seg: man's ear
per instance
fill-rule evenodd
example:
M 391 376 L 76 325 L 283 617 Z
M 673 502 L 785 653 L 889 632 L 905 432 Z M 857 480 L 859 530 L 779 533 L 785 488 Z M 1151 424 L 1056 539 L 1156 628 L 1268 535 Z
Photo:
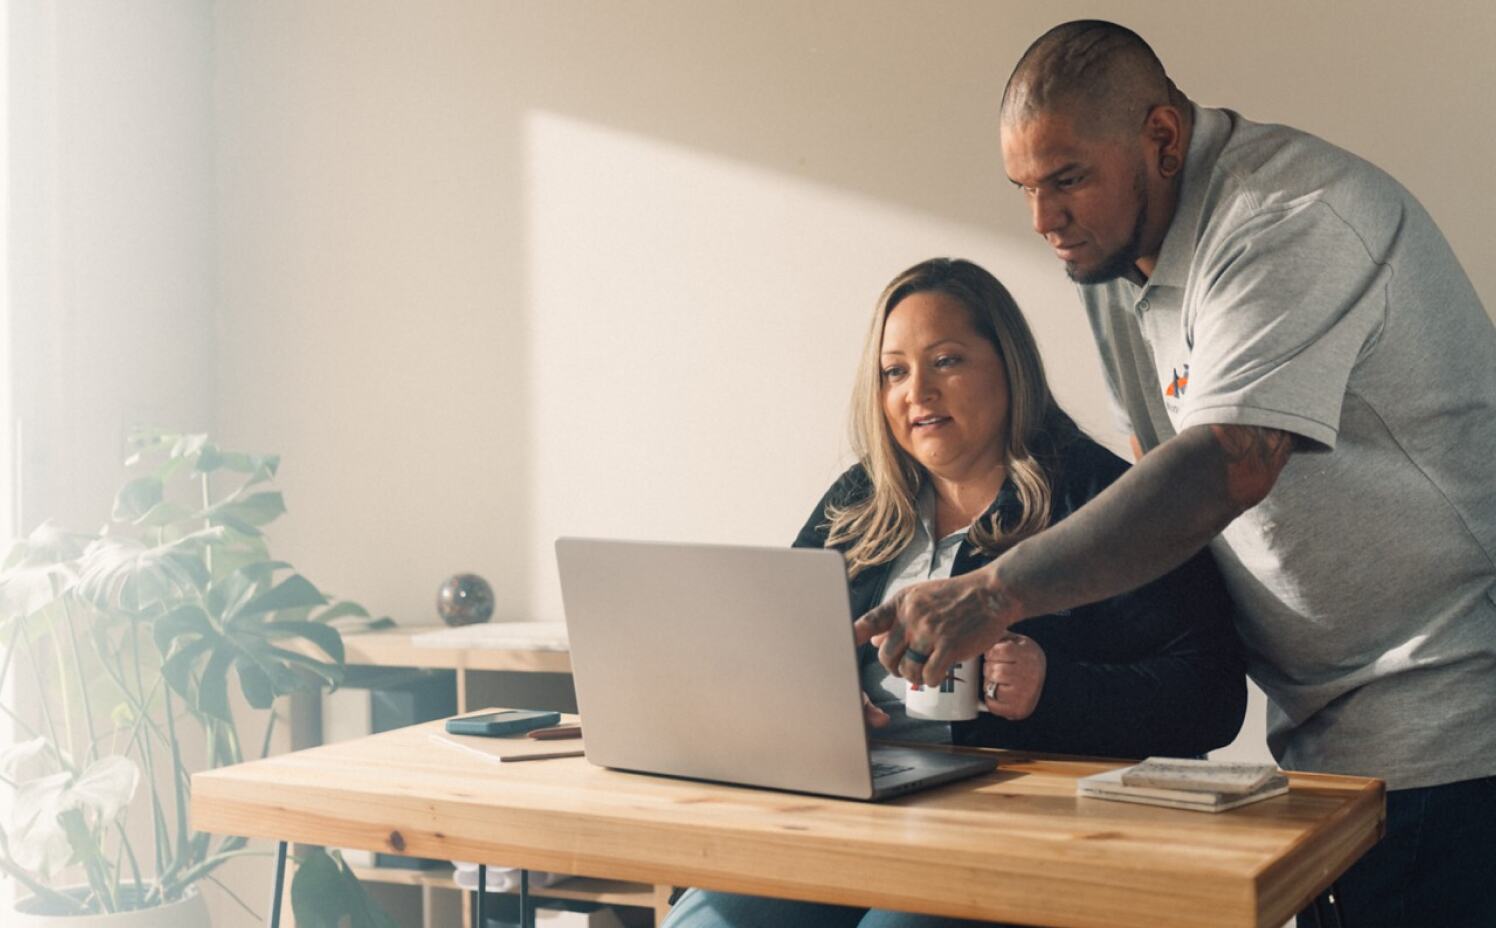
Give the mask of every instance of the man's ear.
M 1156 168 L 1160 176 L 1167 179 L 1177 174 L 1183 167 L 1186 141 L 1184 134 L 1184 120 L 1179 108 L 1168 104 L 1160 104 L 1151 108 L 1145 120 L 1143 133 L 1145 142 L 1154 153 Z

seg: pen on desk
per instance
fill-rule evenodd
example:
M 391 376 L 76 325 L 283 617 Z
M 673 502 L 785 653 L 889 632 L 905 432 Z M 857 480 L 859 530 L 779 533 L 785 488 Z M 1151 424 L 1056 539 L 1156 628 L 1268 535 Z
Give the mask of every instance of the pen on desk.
M 580 724 L 570 723 L 532 730 L 527 733 L 528 738 L 536 740 L 552 740 L 578 738 L 582 736 Z
M 491 763 L 507 763 L 521 761 L 550 759 L 585 756 L 585 750 L 579 748 L 574 750 L 534 753 L 516 753 L 508 754 L 487 750 L 478 748 L 444 735 L 433 732 L 429 737 L 432 741 L 463 753 L 470 757 L 478 758 Z M 511 746 L 522 749 L 527 746 L 523 741 Z M 476 740 L 491 742 L 495 739 L 480 739 Z
M 500 761 L 506 763 L 585 756 L 585 750 L 573 750 L 532 754 L 500 755 Z

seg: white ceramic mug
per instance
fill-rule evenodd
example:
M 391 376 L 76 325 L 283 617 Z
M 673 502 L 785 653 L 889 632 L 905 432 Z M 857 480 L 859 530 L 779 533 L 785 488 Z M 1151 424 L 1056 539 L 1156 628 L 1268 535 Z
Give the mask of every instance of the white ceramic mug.
M 907 714 L 911 718 L 945 721 L 971 720 L 977 718 L 982 681 L 980 657 L 953 664 L 940 686 L 928 686 L 908 684 L 905 699 Z

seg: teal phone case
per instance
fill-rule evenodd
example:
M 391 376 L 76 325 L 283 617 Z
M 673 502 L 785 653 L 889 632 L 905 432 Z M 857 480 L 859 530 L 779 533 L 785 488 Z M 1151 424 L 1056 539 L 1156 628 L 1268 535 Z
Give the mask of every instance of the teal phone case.
M 447 733 L 486 736 L 498 736 L 521 733 L 558 724 L 560 720 L 560 713 L 552 711 L 513 710 L 500 713 L 486 713 L 470 717 L 448 719 L 444 725 Z

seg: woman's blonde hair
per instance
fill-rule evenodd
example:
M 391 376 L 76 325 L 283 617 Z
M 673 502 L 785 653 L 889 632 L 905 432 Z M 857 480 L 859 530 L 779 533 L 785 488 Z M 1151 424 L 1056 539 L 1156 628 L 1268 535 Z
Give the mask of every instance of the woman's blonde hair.
M 876 305 L 854 387 L 851 421 L 852 445 L 870 480 L 873 492 L 862 500 L 826 509 L 829 523 L 828 547 L 852 542 L 846 553 L 850 575 L 895 558 L 913 539 L 917 522 L 916 497 L 928 473 L 896 443 L 885 419 L 882 402 L 881 347 L 885 320 L 900 302 L 914 293 L 939 292 L 957 299 L 969 312 L 974 328 L 995 347 L 1006 368 L 1009 402 L 1005 463 L 1020 504 L 1018 517 L 1005 520 L 996 512 L 974 524 L 968 537 L 980 550 L 993 555 L 1048 525 L 1052 490 L 1047 471 L 1057 465 L 1057 452 L 1080 432 L 1053 400 L 1034 338 L 1013 298 L 998 280 L 981 267 L 966 260 L 939 258 L 923 262 L 899 274 L 884 290 Z

